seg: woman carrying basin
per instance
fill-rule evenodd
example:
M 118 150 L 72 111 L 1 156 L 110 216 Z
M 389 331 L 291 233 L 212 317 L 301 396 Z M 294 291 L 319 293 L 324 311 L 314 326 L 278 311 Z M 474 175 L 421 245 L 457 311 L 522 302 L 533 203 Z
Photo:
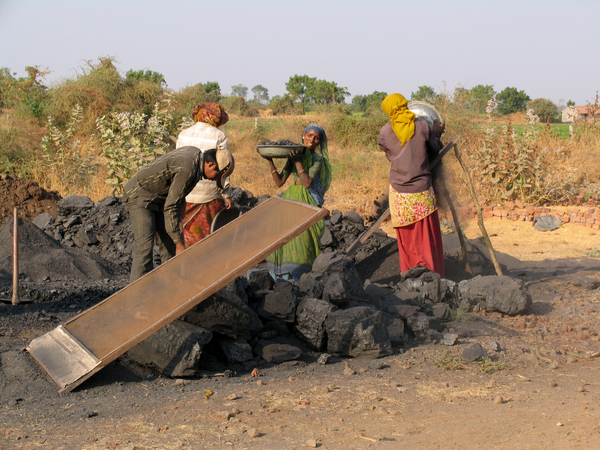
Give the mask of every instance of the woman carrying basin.
M 283 198 L 299 201 L 320 207 L 324 204 L 324 196 L 330 185 L 332 177 L 332 171 L 328 154 L 326 133 L 320 126 L 312 125 L 303 130 L 302 143 L 308 148 L 301 150 L 292 150 L 288 159 L 281 172 L 276 168 L 272 158 L 267 158 L 273 180 L 277 187 L 282 187 L 291 176 L 294 183 L 283 193 Z M 271 274 L 277 278 L 299 280 L 301 275 L 311 271 L 313 262 L 319 254 L 320 240 L 324 231 L 324 219 L 320 221 L 279 249 L 267 258 Z

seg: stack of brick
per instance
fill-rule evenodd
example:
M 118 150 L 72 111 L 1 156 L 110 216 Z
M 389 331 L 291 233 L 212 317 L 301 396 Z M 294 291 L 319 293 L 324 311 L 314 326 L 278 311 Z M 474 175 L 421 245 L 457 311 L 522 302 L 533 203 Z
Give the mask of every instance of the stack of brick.
M 553 216 L 565 223 L 570 223 L 600 230 L 600 208 L 580 206 L 576 207 L 564 207 L 536 206 L 526 205 L 518 200 L 506 202 L 502 205 L 490 206 L 492 205 L 482 204 L 482 215 L 485 220 L 491 219 L 532 222 L 538 217 L 549 216 Z M 476 219 L 476 209 L 473 203 L 456 209 L 460 220 Z M 451 213 L 442 210 L 441 214 L 442 220 L 452 220 Z

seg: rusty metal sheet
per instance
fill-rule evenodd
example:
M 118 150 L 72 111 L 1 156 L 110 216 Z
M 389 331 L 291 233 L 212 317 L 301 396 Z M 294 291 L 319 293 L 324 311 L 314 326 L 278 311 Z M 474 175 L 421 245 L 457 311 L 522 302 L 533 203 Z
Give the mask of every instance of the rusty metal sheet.
M 113 295 L 60 326 L 83 348 L 99 361 L 95 366 L 83 362 L 81 354 L 72 350 L 46 335 L 33 340 L 27 349 L 61 388 L 60 392 L 68 392 L 129 349 L 186 312 L 261 261 L 274 251 L 304 231 L 326 215 L 328 211 L 304 203 L 273 197 L 266 201 Z M 58 369 L 53 360 L 56 355 L 69 367 Z M 63 372 L 76 373 L 75 377 L 65 376 Z M 86 368 L 74 370 L 76 364 Z

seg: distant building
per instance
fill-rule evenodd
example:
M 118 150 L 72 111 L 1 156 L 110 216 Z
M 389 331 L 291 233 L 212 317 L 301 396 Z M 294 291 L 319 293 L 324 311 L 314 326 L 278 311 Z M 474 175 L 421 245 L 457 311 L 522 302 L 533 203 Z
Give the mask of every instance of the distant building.
M 590 116 L 590 106 L 569 106 L 562 111 L 562 123 L 571 123 L 581 121 L 586 121 Z

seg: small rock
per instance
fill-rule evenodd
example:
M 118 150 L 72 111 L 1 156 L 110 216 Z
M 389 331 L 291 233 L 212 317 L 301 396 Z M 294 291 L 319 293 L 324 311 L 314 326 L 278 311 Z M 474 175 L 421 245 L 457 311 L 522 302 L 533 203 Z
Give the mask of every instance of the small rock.
M 374 370 L 381 370 L 385 365 L 383 361 L 379 360 L 373 360 L 368 364 L 369 369 Z
M 327 353 L 324 353 L 320 355 L 317 361 L 318 363 L 322 365 L 326 365 L 329 361 L 332 356 L 333 355 L 331 355 Z
M 332 391 L 330 389 L 328 386 L 319 386 L 318 388 L 317 386 L 316 392 L 322 395 L 326 394 Z
M 310 439 L 306 441 L 306 446 L 312 448 L 316 448 L 317 446 L 317 441 L 314 439 Z
M 451 346 L 455 345 L 456 342 L 458 338 L 458 334 L 456 333 L 444 333 L 443 338 L 439 341 L 441 345 Z
M 258 380 L 256 384 L 259 386 L 262 386 L 263 385 L 263 381 L 262 380 Z
M 248 436 L 252 437 L 250 438 L 255 438 L 260 436 L 260 435 L 259 431 L 255 428 L 250 428 L 247 430 Z
M 229 395 L 226 398 L 226 400 L 231 400 L 229 401 L 235 400 L 239 398 L 235 393 L 233 393 Z
M 475 343 L 468 347 L 463 350 L 462 354 L 462 358 L 470 362 L 471 362 L 486 358 L 488 357 L 487 351 L 483 347 L 481 344 Z
M 492 341 L 490 344 L 490 348 L 496 352 L 500 352 L 502 350 L 500 344 L 496 341 Z
M 494 403 L 497 404 L 501 404 L 505 402 L 502 396 L 498 395 L 494 398 Z
M 554 382 L 549 383 L 549 386 L 552 387 L 557 387 L 558 385 L 558 383 Z
M 348 366 L 346 366 L 343 372 L 343 375 L 347 376 L 351 376 L 356 374 L 356 372 Z

